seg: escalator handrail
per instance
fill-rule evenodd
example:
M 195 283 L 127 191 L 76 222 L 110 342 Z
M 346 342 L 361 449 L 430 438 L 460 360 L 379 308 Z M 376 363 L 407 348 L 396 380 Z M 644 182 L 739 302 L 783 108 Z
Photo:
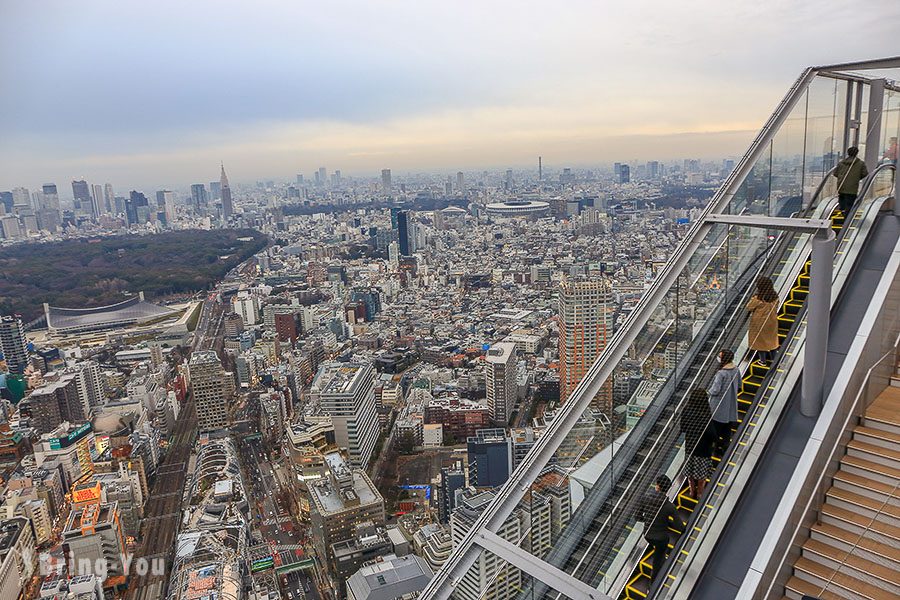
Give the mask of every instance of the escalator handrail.
M 819 184 L 810 200 L 809 206 L 805 210 L 804 212 L 809 212 L 816 208 L 819 197 L 824 189 L 826 184 L 830 182 L 832 176 L 838 167 L 834 166 L 825 175 Z

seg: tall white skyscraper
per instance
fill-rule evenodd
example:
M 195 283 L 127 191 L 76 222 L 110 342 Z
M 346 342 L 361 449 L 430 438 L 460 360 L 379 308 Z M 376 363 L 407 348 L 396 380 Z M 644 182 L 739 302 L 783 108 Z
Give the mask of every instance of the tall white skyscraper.
M 374 381 L 374 369 L 369 363 L 340 363 L 334 362 L 323 364 L 319 369 L 312 383 L 310 394 L 313 402 L 317 402 L 322 413 L 331 415 L 337 445 L 346 448 L 352 464 L 359 468 L 365 469 L 369 462 L 378 436 L 378 421 L 375 404 Z
M 162 208 L 165 214 L 166 224 L 170 226 L 174 221 L 176 217 L 175 206 L 175 193 L 168 190 L 163 190 L 158 192 L 157 193 L 157 201 L 160 208 Z
M 501 342 L 491 346 L 485 355 L 486 365 L 486 383 L 487 401 L 492 419 L 497 426 L 505 426 L 508 422 L 516 402 L 517 394 L 516 369 L 516 348 L 513 342 Z
M 105 213 L 112 213 L 116 211 L 116 206 L 114 192 L 112 185 L 110 183 L 106 183 L 104 187 Z

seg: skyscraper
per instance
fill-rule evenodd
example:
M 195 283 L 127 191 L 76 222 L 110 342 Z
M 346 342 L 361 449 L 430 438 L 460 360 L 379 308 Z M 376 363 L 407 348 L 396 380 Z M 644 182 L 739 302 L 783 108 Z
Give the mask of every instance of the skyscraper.
M 401 256 L 411 256 L 409 234 L 410 234 L 409 213 L 408 211 L 398 211 L 396 215 L 397 222 L 398 240 L 400 252 Z
M 564 282 L 561 286 L 559 297 L 559 328 L 560 402 L 565 402 L 599 354 L 603 351 L 611 333 L 612 319 L 611 293 L 607 280 L 581 280 Z M 601 391 L 597 399 L 598 407 L 609 416 L 611 409 L 611 395 Z
M 461 194 L 465 192 L 465 180 L 463 172 L 459 171 L 456 175 L 456 180 L 457 192 Z
M 87 206 L 91 206 L 91 194 L 88 183 L 84 180 L 72 180 L 72 186 L 75 208 L 76 210 L 81 209 L 83 205 Z
M 382 169 L 381 173 L 382 185 L 382 191 L 387 194 L 392 192 L 392 188 L 391 169 Z
M 157 192 L 157 203 L 159 208 L 163 210 L 165 214 L 166 223 L 169 227 L 175 221 L 175 196 L 174 192 L 167 190 L 162 190 Z
M 224 164 L 222 164 L 221 169 L 220 181 L 221 189 L 221 197 L 223 213 L 223 220 L 227 221 L 233 215 L 233 207 L 232 196 L 227 176 L 224 169 Z
M 104 185 L 104 190 L 105 212 L 109 213 L 116 212 L 116 205 L 114 191 L 112 186 L 109 182 Z
M 507 425 L 516 401 L 517 393 L 516 370 L 516 348 L 513 342 L 501 342 L 491 346 L 485 355 L 486 365 L 486 382 L 487 402 L 491 417 L 495 424 L 502 427 Z
M 29 190 L 23 187 L 17 187 L 12 190 L 14 208 L 20 211 L 31 208 L 31 198 Z
M 58 190 L 55 184 L 49 183 L 51 184 L 43 184 L 42 190 L 44 197 L 45 206 L 42 208 L 58 211 L 60 210 Z
M 194 397 L 198 421 L 198 430 L 205 431 L 224 429 L 227 425 L 226 403 L 230 394 L 230 388 L 225 381 L 227 375 L 215 351 L 195 351 L 191 356 L 189 364 L 189 373 L 192 392 Z
M 92 217 L 96 219 L 105 212 L 104 208 L 105 204 L 104 194 L 102 186 L 98 184 L 91 185 L 92 190 L 91 201 L 91 211 Z
M 149 202 L 144 194 L 138 191 L 132 190 L 129 195 L 125 208 L 127 224 L 133 225 L 146 223 L 149 219 L 150 214 L 149 207 Z
M 378 436 L 378 421 L 375 404 L 374 381 L 375 374 L 372 366 L 367 363 L 335 363 L 321 365 L 313 381 L 310 394 L 318 403 L 322 412 L 331 416 L 337 445 L 347 448 L 351 463 L 358 468 L 366 469 Z
M 327 172 L 325 167 L 319 167 L 315 175 L 315 182 L 317 186 L 325 187 L 327 181 Z
M 24 327 L 21 320 L 18 316 L 3 316 L 0 320 L 0 348 L 9 368 L 12 373 L 23 374 L 28 362 L 27 349 Z
M 191 185 L 191 195 L 193 207 L 198 211 L 203 210 L 208 206 L 208 197 L 205 185 L 201 183 Z
M 467 440 L 469 486 L 491 488 L 499 486 L 506 482 L 512 470 L 512 440 L 503 428 L 479 429 L 474 436 L 470 436 Z
M 630 169 L 629 165 L 625 164 L 621 164 L 619 167 L 618 177 L 618 181 L 620 184 L 629 183 L 630 181 Z

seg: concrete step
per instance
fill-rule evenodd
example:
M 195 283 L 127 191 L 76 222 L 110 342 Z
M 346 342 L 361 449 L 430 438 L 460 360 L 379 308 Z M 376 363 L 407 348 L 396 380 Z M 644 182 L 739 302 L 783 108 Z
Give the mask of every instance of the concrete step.
M 893 487 L 900 483 L 900 470 L 882 463 L 884 459 L 880 454 L 874 453 L 869 449 L 852 448 L 849 444 L 859 444 L 852 439 L 848 444 L 848 454 L 841 459 L 841 469 Z
M 822 523 L 837 526 L 857 535 L 865 533 L 866 537 L 880 543 L 900 548 L 900 527 L 895 527 L 858 513 L 841 508 L 827 502 L 820 509 L 819 517 Z
M 830 524 L 820 523 L 811 527 L 811 538 L 822 542 L 858 557 L 886 566 L 895 572 L 900 573 L 900 547 L 887 545 L 871 539 L 866 535 L 861 535 Z
M 789 579 L 785 587 L 785 597 L 794 600 L 804 600 L 804 596 L 818 598 L 821 600 L 841 600 L 847 597 L 831 591 L 824 590 L 819 586 L 795 576 Z
M 888 593 L 883 590 L 864 581 L 834 570 L 808 558 L 801 556 L 795 563 L 794 568 L 795 576 L 808 583 L 844 598 L 855 600 L 897 600 Z
M 885 592 L 892 594 L 894 598 L 900 597 L 900 581 L 895 570 L 889 567 L 847 552 L 829 544 L 813 539 L 808 539 L 802 549 L 802 556 L 818 563 L 832 571 L 837 570 L 839 574 L 848 576 L 861 581 L 867 581 L 871 585 Z

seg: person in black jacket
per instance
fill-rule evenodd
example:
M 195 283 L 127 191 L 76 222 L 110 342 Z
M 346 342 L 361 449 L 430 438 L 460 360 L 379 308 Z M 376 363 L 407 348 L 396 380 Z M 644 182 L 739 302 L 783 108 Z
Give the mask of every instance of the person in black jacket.
M 651 581 L 656 579 L 664 564 L 668 550 L 669 536 L 669 523 L 679 524 L 682 532 L 687 525 L 679 518 L 676 508 L 666 495 L 671 486 L 671 480 L 665 475 L 660 475 L 656 480 L 654 491 L 648 494 L 643 500 L 637 520 L 644 522 L 647 527 L 644 537 L 653 550 Z

